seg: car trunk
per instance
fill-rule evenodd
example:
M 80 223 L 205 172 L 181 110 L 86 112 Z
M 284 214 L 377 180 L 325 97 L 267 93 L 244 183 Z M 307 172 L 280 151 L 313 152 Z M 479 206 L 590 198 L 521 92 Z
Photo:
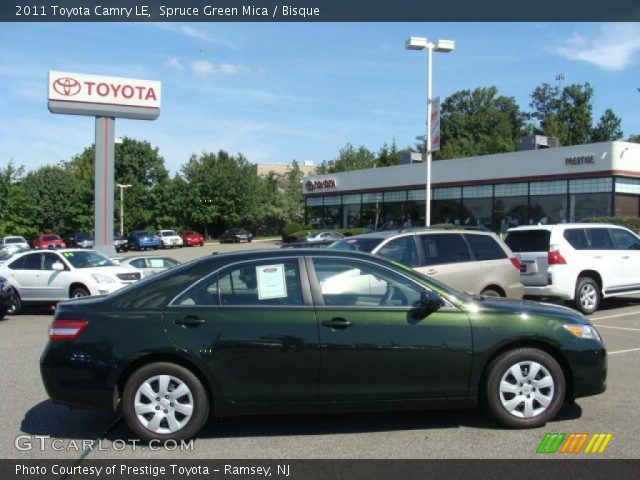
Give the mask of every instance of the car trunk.
M 505 242 L 521 262 L 520 276 L 522 284 L 526 286 L 543 286 L 547 285 L 548 275 L 548 256 L 550 244 L 550 237 L 551 233 L 548 229 L 513 231 L 508 233 Z

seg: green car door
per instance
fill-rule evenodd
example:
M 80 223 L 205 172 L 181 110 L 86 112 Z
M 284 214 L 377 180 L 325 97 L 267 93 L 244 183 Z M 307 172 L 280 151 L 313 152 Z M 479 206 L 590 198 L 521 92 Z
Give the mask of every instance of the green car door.
M 231 265 L 197 283 L 178 297 L 164 311 L 164 321 L 168 334 L 174 342 L 196 355 L 208 368 L 226 400 L 236 402 L 316 401 L 318 396 L 319 366 L 319 347 L 318 330 L 304 263 L 301 259 L 288 257 L 246 261 Z
M 321 359 L 319 392 L 321 401 L 364 401 L 369 400 L 447 398 L 463 397 L 467 394 L 472 358 L 472 345 L 470 323 L 466 314 L 450 304 L 428 314 L 414 307 L 418 303 L 421 293 L 426 287 L 394 270 L 366 260 L 323 257 L 318 256 L 307 261 L 320 331 Z

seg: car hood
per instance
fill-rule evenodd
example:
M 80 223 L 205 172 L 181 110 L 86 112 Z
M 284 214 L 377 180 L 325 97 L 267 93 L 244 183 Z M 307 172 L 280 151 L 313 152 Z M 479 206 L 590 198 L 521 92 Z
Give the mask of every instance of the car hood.
M 125 265 L 116 265 L 118 266 L 113 266 L 93 267 L 76 269 L 76 271 L 83 272 L 89 274 L 96 274 L 109 275 L 116 276 L 117 274 L 128 273 L 140 273 L 139 269 Z
M 589 319 L 573 309 L 564 306 L 538 302 L 527 300 L 513 300 L 500 298 L 476 297 L 476 300 L 472 303 L 484 311 L 495 311 L 507 314 L 526 314 L 534 316 L 547 316 L 552 317 L 557 320 L 564 320 L 568 322 L 580 324 L 589 325 L 590 323 Z

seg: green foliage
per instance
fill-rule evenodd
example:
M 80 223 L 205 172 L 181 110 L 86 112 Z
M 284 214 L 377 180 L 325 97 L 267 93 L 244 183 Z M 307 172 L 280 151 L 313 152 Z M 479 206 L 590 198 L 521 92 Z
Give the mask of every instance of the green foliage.
M 640 231 L 640 218 L 636 217 L 621 217 L 599 216 L 592 216 L 584 219 L 584 222 L 593 223 L 608 223 L 624 227 L 636 231 Z
M 338 229 L 337 231 L 345 236 L 350 236 L 359 235 L 368 231 L 369 231 L 369 229 L 365 227 L 360 227 L 358 228 L 342 229 Z
M 286 242 L 296 238 L 292 235 L 297 232 L 303 231 L 303 226 L 296 222 L 289 222 L 282 228 L 281 232 L 282 236 L 282 240 Z
M 610 109 L 606 109 L 600 118 L 596 126 L 593 130 L 591 136 L 591 142 L 600 142 L 620 140 L 623 136 L 623 133 L 621 127 L 621 119 Z

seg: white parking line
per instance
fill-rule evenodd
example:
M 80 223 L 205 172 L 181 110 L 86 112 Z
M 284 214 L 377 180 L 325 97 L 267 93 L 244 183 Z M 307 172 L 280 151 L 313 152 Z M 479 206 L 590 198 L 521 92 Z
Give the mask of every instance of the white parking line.
M 595 326 L 599 328 L 607 328 L 621 330 L 636 331 L 640 332 L 640 329 L 635 328 L 621 327 L 611 326 L 607 325 L 593 324 Z
M 636 315 L 640 316 L 640 311 L 633 311 L 635 312 L 631 312 L 613 315 L 598 317 L 592 317 L 594 321 L 595 320 L 600 320 L 614 318 L 628 316 L 632 315 Z
M 622 353 L 626 353 L 631 352 L 640 351 L 640 348 L 634 348 L 632 349 L 620 350 L 616 351 L 608 352 L 608 355 L 613 355 Z

